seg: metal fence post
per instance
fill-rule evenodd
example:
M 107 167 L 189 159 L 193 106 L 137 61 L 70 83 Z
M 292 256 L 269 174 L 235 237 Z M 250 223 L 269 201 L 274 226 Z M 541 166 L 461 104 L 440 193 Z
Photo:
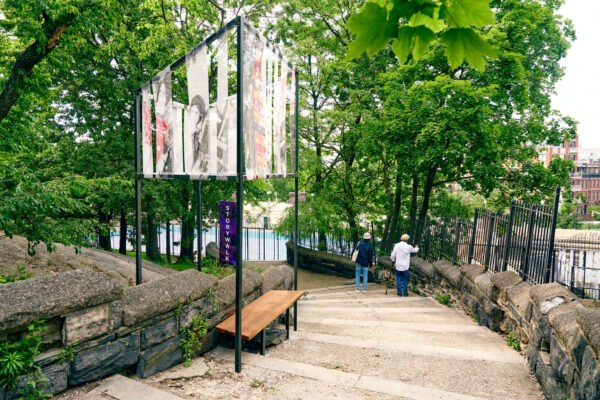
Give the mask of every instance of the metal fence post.
M 508 260 L 510 249 L 512 232 L 514 220 L 514 209 L 515 205 L 513 200 L 511 203 L 509 218 L 507 230 L 507 235 L 505 243 L 505 248 L 504 257 L 502 265 L 502 271 L 507 271 Z
M 485 259 L 484 272 L 487 272 L 489 269 L 489 264 L 491 253 L 491 246 L 493 238 L 494 220 L 494 213 L 490 212 L 489 216 L 490 220 L 489 225 L 489 230 L 487 239 L 486 250 Z
M 522 276 L 525 281 L 528 281 L 528 277 L 529 271 L 529 261 L 532 243 L 533 235 L 534 222 L 535 214 L 537 209 L 536 205 L 532 205 L 530 212 L 529 222 L 528 227 L 528 234 L 525 255 L 525 261 L 524 265 L 521 269 L 522 273 Z
M 426 260 L 427 258 L 429 253 L 431 237 L 431 230 L 430 225 L 431 227 L 431 221 L 426 220 L 425 225 L 425 232 L 426 236 L 425 243 L 425 248 L 424 253 L 423 255 Z
M 201 205 L 201 182 L 199 179 L 196 183 L 196 218 L 197 242 L 198 254 L 197 267 L 198 271 L 202 271 L 202 228 Z
M 236 257 L 236 291 L 235 324 L 235 372 L 241 372 L 241 353 L 242 343 L 241 339 L 242 321 L 242 266 L 243 244 L 243 187 L 244 175 L 243 164 L 244 160 L 243 135 L 243 48 L 243 17 L 239 15 L 238 20 L 237 43 L 237 131 L 237 194 L 236 198 L 237 204 L 237 213 L 236 217 L 238 226 L 236 241 L 237 250 Z
M 457 263 L 458 263 L 458 254 L 460 239 L 460 221 L 458 217 L 456 217 L 456 223 L 455 221 L 456 231 L 456 241 L 454 251 L 454 262 Z
M 573 292 L 574 285 L 574 281 L 575 265 L 574 257 L 571 257 L 571 272 L 570 287 L 570 291 Z
M 441 240 L 440 247 L 440 251 L 438 260 L 441 259 L 442 259 L 443 255 L 445 238 L 446 234 L 446 231 L 447 217 L 444 217 L 442 229 Z
M 170 222 L 167 221 L 166 226 L 166 257 L 167 263 L 171 263 L 171 247 L 170 230 L 171 232 L 170 226 Z
M 141 248 L 142 234 L 142 224 L 141 195 L 142 193 L 141 180 L 138 174 L 141 170 L 140 140 L 141 128 L 141 118 L 140 114 L 141 102 L 141 97 L 138 93 L 135 98 L 135 168 L 136 172 L 135 185 L 136 220 L 136 285 L 140 285 L 142 282 L 142 252 Z
M 556 226 L 557 222 L 558 210 L 560 198 L 560 193 L 561 189 L 560 186 L 557 186 L 555 194 L 554 207 L 552 219 L 552 224 L 550 236 L 550 241 L 548 254 L 547 265 L 547 273 L 545 279 L 545 284 L 555 280 L 554 264 L 552 261 L 555 255 L 554 252 L 554 246 Z
M 479 210 L 475 208 L 475 212 L 474 216 L 472 234 L 471 241 L 469 249 L 468 263 L 471 264 L 473 259 L 474 253 L 474 249 L 476 238 L 476 233 L 478 221 L 478 218 Z

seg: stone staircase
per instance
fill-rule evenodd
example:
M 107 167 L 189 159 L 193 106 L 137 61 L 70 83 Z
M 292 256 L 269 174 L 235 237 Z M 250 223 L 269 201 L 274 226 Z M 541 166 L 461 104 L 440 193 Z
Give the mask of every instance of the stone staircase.
M 495 399 L 540 400 L 544 398 L 522 355 L 509 347 L 503 337 L 480 326 L 460 310 L 441 305 L 433 299 L 412 294 L 408 297 L 397 297 L 393 288 L 386 296 L 383 286 L 372 284 L 365 296 L 348 286 L 311 290 L 299 303 L 298 331 L 291 333 L 290 340 L 267 348 L 266 356 L 246 352 L 242 354 L 242 373 L 233 372 L 234 350 L 221 347 L 216 348 L 193 362 L 203 366 L 200 372 L 186 374 L 186 368 L 178 366 L 132 385 L 147 385 L 149 399 L 219 399 L 226 398 L 249 399 L 331 399 L 356 400 L 363 399 L 384 400 L 388 399 L 451 400 Z M 131 389 L 123 378 L 113 379 L 113 383 L 103 384 L 88 394 L 90 400 L 112 399 L 131 400 L 141 397 L 127 395 Z
M 408 297 L 397 297 L 393 288 L 385 296 L 385 289 L 377 285 L 370 285 L 366 295 L 356 293 L 353 287 L 314 289 L 299 303 L 298 332 L 292 332 L 291 339 L 268 349 L 265 357 L 253 354 L 243 353 L 243 368 L 253 367 L 314 380 L 314 385 L 328 384 L 341 396 L 348 389 L 363 394 L 365 398 L 448 399 L 543 399 L 539 386 L 531 376 L 522 355 L 508 347 L 504 338 L 479 325 L 459 310 L 441 305 L 432 299 L 412 294 Z M 233 351 L 219 348 L 212 351 L 212 355 L 233 362 Z M 332 393 L 325 398 L 339 398 Z

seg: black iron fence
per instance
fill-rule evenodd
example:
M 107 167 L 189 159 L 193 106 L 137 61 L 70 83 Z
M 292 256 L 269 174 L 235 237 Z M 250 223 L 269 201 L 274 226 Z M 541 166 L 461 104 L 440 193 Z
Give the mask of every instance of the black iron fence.
M 253 261 L 277 261 L 286 259 L 286 252 L 285 243 L 290 240 L 288 235 L 283 235 L 278 233 L 273 229 L 257 227 L 244 227 L 244 240 L 243 259 Z M 169 235 L 165 225 L 158 226 L 158 246 L 160 254 L 169 254 L 174 257 L 180 254 L 182 235 L 181 224 L 170 224 Z M 219 236 L 219 226 L 204 228 L 202 234 L 202 244 L 204 253 L 208 243 L 215 242 L 218 247 L 220 243 Z M 111 248 L 118 248 L 121 231 L 111 231 Z M 135 237 L 131 230 L 128 231 L 127 250 L 133 251 L 134 247 L 130 239 Z M 145 238 L 142 236 L 142 251 L 145 251 Z M 194 239 L 194 250 L 197 251 L 197 241 Z M 198 233 L 194 230 L 194 237 Z
M 555 274 L 553 279 L 563 285 L 569 287 L 572 292 L 582 298 L 600 299 L 600 233 L 596 232 L 580 232 L 574 233 L 568 231 L 555 239 L 555 249 L 553 262 Z
M 556 223 L 556 207 L 539 205 L 513 200 L 508 215 L 499 214 L 489 210 L 476 210 L 473 220 L 468 221 L 457 218 L 445 218 L 441 220 L 429 220 L 424 223 L 421 235 L 421 250 L 424 257 L 432 261 L 445 259 L 462 264 L 476 263 L 484 266 L 486 271 L 497 272 L 512 270 L 519 274 L 524 280 L 533 284 L 548 283 L 554 276 L 553 265 L 553 242 Z

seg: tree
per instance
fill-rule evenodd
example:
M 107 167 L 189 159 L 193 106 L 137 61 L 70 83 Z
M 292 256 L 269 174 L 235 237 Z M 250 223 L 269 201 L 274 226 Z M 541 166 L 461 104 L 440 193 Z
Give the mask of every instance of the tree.
M 477 29 L 491 25 L 495 22 L 494 15 L 489 6 L 489 0 L 368 0 L 359 11 L 348 20 L 348 29 L 357 37 L 348 46 L 348 58 L 352 59 L 360 56 L 365 52 L 371 57 L 392 41 L 391 47 L 401 63 L 405 62 L 412 53 L 413 59 L 420 59 L 427 51 L 431 42 L 441 42 L 445 48 L 445 54 L 453 69 L 458 68 L 465 60 L 476 69 L 483 70 L 485 63 L 483 56 L 496 58 L 496 51 L 481 36 Z

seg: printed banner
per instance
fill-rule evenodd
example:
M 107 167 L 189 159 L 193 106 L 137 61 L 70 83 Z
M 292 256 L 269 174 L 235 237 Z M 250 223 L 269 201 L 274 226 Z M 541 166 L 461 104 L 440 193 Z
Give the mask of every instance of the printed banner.
M 293 68 L 291 73 L 290 98 L 289 123 L 289 134 L 290 160 L 291 171 L 293 174 L 296 170 L 295 161 L 295 151 L 296 153 L 295 144 L 295 127 L 296 123 L 295 119 L 296 113 L 295 109 L 296 101 L 296 89 L 295 68 Z
M 243 45 L 243 99 L 243 124 L 244 142 L 245 164 L 245 173 L 247 181 L 256 179 L 256 158 L 254 128 L 254 79 L 255 51 L 256 36 L 252 32 L 247 30 L 245 35 L 246 39 Z
M 185 157 L 185 172 L 189 174 L 207 175 L 209 168 L 209 150 L 211 146 L 207 123 L 209 110 L 209 83 L 208 72 L 209 60 L 206 46 L 203 46 L 192 53 L 186 54 L 186 60 L 189 106 L 185 111 L 184 147 Z M 211 144 L 216 148 L 216 143 Z
M 287 169 L 287 164 L 286 160 L 287 150 L 286 116 L 287 95 L 288 69 L 288 63 L 285 57 L 281 61 L 281 75 L 280 79 L 281 85 L 281 101 L 280 108 L 274 111 L 280 115 L 278 119 L 280 124 L 279 132 L 280 138 L 279 142 L 280 148 L 279 147 L 280 155 L 279 160 L 280 162 L 279 173 L 286 177 Z
M 265 48 L 266 55 L 262 58 L 266 60 L 266 71 L 265 94 L 265 107 L 264 118 L 266 151 L 265 156 L 267 163 L 265 171 L 267 175 L 272 175 L 273 147 L 272 113 L 273 101 L 273 74 L 274 54 L 267 48 Z
M 237 202 L 219 201 L 219 225 L 220 235 L 219 262 L 222 264 L 228 264 L 236 267 L 237 241 L 237 221 L 236 216 L 237 206 Z
M 173 158 L 173 172 L 179 174 L 184 172 L 184 163 L 182 135 L 183 123 L 183 113 L 186 105 L 173 101 L 173 111 L 172 109 L 173 127 L 172 152 Z
M 265 78 L 263 73 L 264 67 L 263 59 L 264 47 L 259 40 L 255 50 L 254 73 L 253 104 L 253 122 L 255 150 L 256 174 L 258 178 L 266 178 L 266 170 L 267 166 L 266 153 L 266 148 L 264 110 L 264 82 Z
M 142 134 L 143 138 L 142 153 L 142 172 L 149 175 L 153 174 L 153 162 L 152 139 L 152 117 L 151 100 L 150 85 L 149 83 L 142 86 Z
M 159 174 L 165 172 L 169 173 L 173 171 L 172 138 L 172 91 L 171 72 L 169 67 L 161 72 L 158 76 L 153 79 L 152 86 L 155 104 L 156 122 L 156 173 Z

